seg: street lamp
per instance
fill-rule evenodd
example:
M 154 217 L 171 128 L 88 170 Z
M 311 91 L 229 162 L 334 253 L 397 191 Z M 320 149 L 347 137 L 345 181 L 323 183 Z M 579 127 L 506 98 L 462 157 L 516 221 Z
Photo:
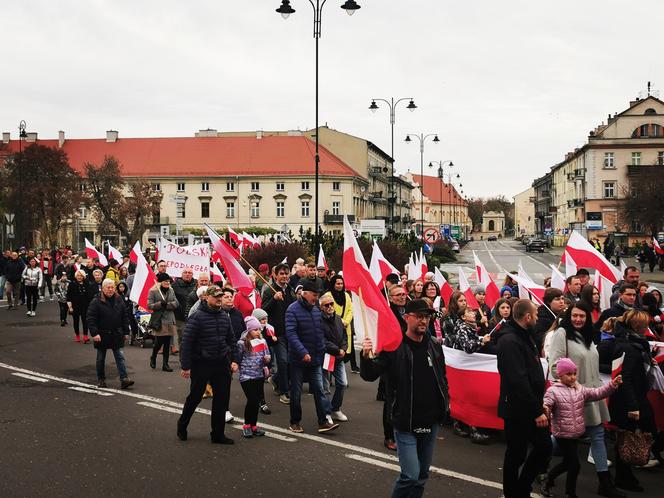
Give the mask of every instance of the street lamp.
M 442 195 L 445 174 L 444 173 L 444 167 L 447 166 L 450 168 L 454 167 L 454 164 L 452 160 L 441 160 L 439 161 L 430 161 L 429 168 L 433 168 L 436 164 L 439 166 L 437 171 L 437 175 L 440 180 L 440 200 L 441 204 L 440 211 L 440 223 L 441 229 L 443 224 L 443 193 Z M 451 170 L 448 174 L 448 178 L 451 177 Z M 450 226 L 451 224 L 451 210 L 450 212 Z
M 25 244 L 24 238 L 23 197 L 23 183 L 22 179 L 23 173 L 23 164 L 18 164 L 19 182 L 19 197 L 16 216 L 16 231 L 18 235 L 18 247 L 19 247 Z M 23 140 L 27 139 L 28 135 L 26 130 L 27 126 L 25 120 L 21 120 L 19 124 L 19 154 L 23 162 L 22 149 Z
M 425 135 L 422 133 L 420 134 L 407 134 L 405 140 L 406 144 L 411 142 L 411 136 L 417 138 L 420 144 L 420 159 L 421 167 L 420 190 L 421 201 L 420 204 L 421 211 L 420 216 L 421 226 L 420 224 L 421 236 L 423 237 L 424 230 L 423 187 L 424 180 L 423 169 L 424 147 L 425 142 L 428 137 L 433 137 L 432 142 L 435 143 L 440 143 L 437 133 L 433 133 Z
M 327 0 L 309 0 L 314 12 L 314 31 L 313 35 L 315 40 L 315 127 L 316 131 L 315 136 L 315 198 L 314 246 L 316 249 L 319 245 L 319 164 L 320 160 L 319 153 L 319 111 L 318 107 L 319 99 L 319 39 L 321 35 L 322 11 Z M 281 5 L 276 10 L 285 20 L 296 11 L 291 6 L 289 0 L 282 0 Z M 353 15 L 361 7 L 353 0 L 346 0 L 342 7 L 349 15 Z
M 390 217 L 391 229 L 394 233 L 394 203 L 396 199 L 394 189 L 394 135 L 395 113 L 396 107 L 400 102 L 408 100 L 409 104 L 405 107 L 412 112 L 417 108 L 412 97 L 402 98 L 396 100 L 392 98 L 389 100 L 381 98 L 373 98 L 369 110 L 375 113 L 379 108 L 375 101 L 385 102 L 389 106 L 390 112 L 391 138 L 391 153 L 392 163 L 390 183 L 390 194 L 389 198 L 390 206 Z

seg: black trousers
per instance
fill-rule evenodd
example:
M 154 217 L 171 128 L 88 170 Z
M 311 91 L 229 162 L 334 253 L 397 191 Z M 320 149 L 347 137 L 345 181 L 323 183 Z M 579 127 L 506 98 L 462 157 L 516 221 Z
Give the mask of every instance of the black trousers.
M 552 445 L 548 427 L 538 428 L 535 423 L 534 419 L 504 419 L 506 447 L 503 469 L 503 489 L 505 498 L 526 498 L 530 496 L 532 484 L 537 474 L 543 472 L 552 450 Z M 531 451 L 527 452 L 530 445 L 532 447 Z
M 190 380 L 190 392 L 186 399 L 178 424 L 180 428 L 186 429 L 194 412 L 201 400 L 207 384 L 211 384 L 214 394 L 212 399 L 211 434 L 212 439 L 224 437 L 225 425 L 225 413 L 227 409 L 229 400 L 231 379 L 230 365 L 226 362 L 205 363 L 201 362 L 192 366 Z
M 66 302 L 59 302 L 60 320 L 62 322 L 66 322 L 68 313 L 68 307 Z
M 256 379 L 252 379 L 241 382 L 241 386 L 247 399 L 244 411 L 244 425 L 256 426 L 260 404 L 264 397 L 263 391 L 264 383 L 264 378 L 258 378 Z
M 83 335 L 86 336 L 88 335 L 88 331 L 87 320 L 86 312 L 78 313 L 75 308 L 72 314 L 73 326 L 75 335 L 80 335 L 79 322 L 79 318 L 82 325 Z
M 164 365 L 168 364 L 170 351 L 171 336 L 155 336 L 152 353 L 152 358 L 156 359 L 159 350 L 163 345 L 163 363 Z
M 350 360 L 351 370 L 356 371 L 354 370 L 359 370 L 359 367 L 357 363 L 357 355 L 355 350 L 354 335 L 355 337 L 354 330 L 351 334 L 351 342 L 350 353 L 346 356 L 350 356 Z
M 28 311 L 35 311 L 37 306 L 39 293 L 39 288 L 36 286 L 30 286 L 26 285 L 22 287 L 26 288 L 25 289 L 27 308 Z
M 553 480 L 567 471 L 566 486 L 566 493 L 572 496 L 576 496 L 576 484 L 580 469 L 580 463 L 578 457 L 578 439 L 573 439 L 555 438 L 563 457 L 562 461 L 553 467 L 549 472 L 549 478 Z

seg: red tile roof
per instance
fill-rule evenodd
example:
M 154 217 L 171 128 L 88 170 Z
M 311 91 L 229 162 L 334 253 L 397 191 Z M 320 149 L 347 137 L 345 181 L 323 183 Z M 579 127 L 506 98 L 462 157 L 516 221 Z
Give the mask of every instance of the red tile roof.
M 303 136 L 270 136 L 261 138 L 240 136 L 234 137 L 119 138 L 116 142 L 107 143 L 105 139 L 67 139 L 63 146 L 72 167 L 81 173 L 87 161 L 98 165 L 106 155 L 112 155 L 120 162 L 124 176 L 132 177 L 199 177 L 230 176 L 301 176 L 314 174 L 315 143 Z M 320 156 L 319 171 L 321 175 L 340 176 L 358 176 L 354 170 L 324 147 L 320 146 Z M 58 140 L 40 140 L 36 143 L 57 148 Z M 19 145 L 17 139 L 8 143 L 10 152 L 18 151 Z M 29 144 L 23 143 L 24 148 Z
M 432 204 L 438 204 L 449 205 L 453 204 L 458 205 L 466 205 L 466 203 L 453 185 L 449 189 L 450 185 L 444 182 L 436 176 L 424 176 L 412 174 L 413 181 L 422 186 L 423 194 L 430 200 Z M 442 199 L 441 196 L 441 182 L 442 184 Z M 424 181 L 422 185 L 422 177 Z

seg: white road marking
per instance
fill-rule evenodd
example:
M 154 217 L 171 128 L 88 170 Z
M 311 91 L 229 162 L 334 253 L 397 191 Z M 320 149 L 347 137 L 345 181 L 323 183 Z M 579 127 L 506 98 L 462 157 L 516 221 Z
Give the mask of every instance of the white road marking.
M 486 242 L 484 242 L 485 246 L 487 247 L 487 251 L 491 260 L 497 269 L 500 270 L 500 266 L 494 256 L 492 251 L 488 248 L 488 246 Z
M 11 370 L 37 376 L 83 388 L 93 392 L 116 393 L 120 395 L 136 398 L 170 407 L 182 409 L 183 404 L 152 396 L 140 394 L 126 390 L 112 389 L 108 388 L 100 389 L 93 385 L 74 380 L 37 372 L 0 362 L 0 367 Z M 305 439 L 330 446 L 357 453 L 393 461 L 399 461 L 395 456 L 356 445 L 344 443 L 333 439 L 299 432 L 296 436 L 300 439 Z M 444 469 L 437 468 L 436 472 L 462 480 L 473 482 L 489 487 L 496 487 L 496 483 L 467 475 Z M 294 434 L 287 429 L 262 423 L 263 428 L 270 431 L 287 435 Z M 197 408 L 197 412 L 207 415 L 211 414 L 210 410 Z
M 502 484 L 497 482 L 482 479 L 452 471 L 433 466 L 430 467 L 430 472 L 462 480 L 484 486 L 502 490 Z M 397 464 L 392 464 L 355 454 L 346 454 L 345 457 L 355 460 L 374 465 L 387 469 L 400 472 L 400 466 Z M 392 457 L 391 459 L 398 461 L 398 457 Z
M 12 375 L 23 378 L 29 379 L 35 381 L 44 383 L 49 382 L 49 380 L 44 378 L 25 374 L 18 372 L 13 372 Z
M 93 394 L 101 396 L 113 396 L 113 394 L 111 393 L 104 392 L 98 389 L 90 389 L 82 387 L 76 386 L 70 386 L 68 389 L 77 391 L 87 393 Z
M 545 264 L 531 256 L 530 255 L 526 255 L 528 258 L 535 262 L 539 264 L 548 270 L 550 270 L 550 267 L 546 264 Z
M 176 414 L 181 414 L 181 410 L 176 409 L 171 407 L 165 406 L 150 402 L 137 402 L 138 405 L 144 406 Z

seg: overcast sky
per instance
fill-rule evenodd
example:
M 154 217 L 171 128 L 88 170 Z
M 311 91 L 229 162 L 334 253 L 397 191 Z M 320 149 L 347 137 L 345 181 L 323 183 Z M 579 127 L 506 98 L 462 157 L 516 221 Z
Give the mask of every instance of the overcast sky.
M 619 112 L 652 80 L 655 88 L 664 90 L 661 27 L 664 23 L 664 7 L 660 1 L 583 0 L 547 2 L 520 0 L 457 2 L 434 0 L 357 0 L 362 7 L 352 18 L 339 8 L 343 0 L 328 0 L 324 8 L 320 49 L 320 123 L 369 140 L 390 153 L 389 110 L 384 106 L 374 114 L 367 110 L 372 97 L 414 97 L 419 108 L 411 114 L 402 102 L 396 113 L 395 150 L 398 171 L 420 173 L 419 143 L 404 144 L 405 133 L 438 133 L 442 142 L 425 144 L 425 174 L 436 174 L 427 167 L 430 160 L 453 160 L 467 196 L 515 195 L 564 157 L 566 152 L 583 144 L 589 131 L 610 113 Z M 63 129 L 69 138 L 103 137 L 106 130 L 118 130 L 121 137 L 192 136 L 197 129 L 240 130 L 306 129 L 314 126 L 314 64 L 313 15 L 308 0 L 290 0 L 297 12 L 285 21 L 275 11 L 281 0 L 105 0 L 33 0 L 29 2 L 3 2 L 0 14 L 0 128 L 15 135 L 21 118 L 42 138 L 53 138 Z

